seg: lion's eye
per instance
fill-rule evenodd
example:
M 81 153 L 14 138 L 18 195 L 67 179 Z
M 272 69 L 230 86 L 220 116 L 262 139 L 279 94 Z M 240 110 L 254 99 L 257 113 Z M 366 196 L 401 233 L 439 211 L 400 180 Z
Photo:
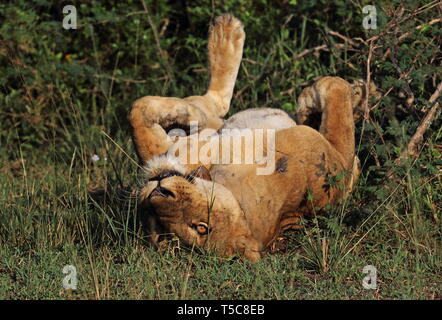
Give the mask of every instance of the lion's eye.
M 200 224 L 192 224 L 191 227 L 197 231 L 200 235 L 204 235 L 208 234 L 209 229 L 207 225 L 208 224 L 202 223 L 198 223 Z

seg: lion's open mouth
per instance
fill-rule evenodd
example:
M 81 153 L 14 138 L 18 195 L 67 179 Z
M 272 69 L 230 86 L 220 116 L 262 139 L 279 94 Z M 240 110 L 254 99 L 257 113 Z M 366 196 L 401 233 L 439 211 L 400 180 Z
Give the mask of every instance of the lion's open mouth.
M 190 182 L 193 182 L 193 177 L 186 175 L 183 174 L 178 171 L 174 170 L 169 170 L 162 172 L 156 176 L 148 179 L 150 180 L 148 181 L 160 181 L 164 179 L 176 176 L 181 177 L 185 179 Z
M 176 197 L 174 193 L 171 191 L 159 185 L 150 193 L 149 198 L 158 197 L 166 197 L 164 198 L 170 197 L 174 198 Z

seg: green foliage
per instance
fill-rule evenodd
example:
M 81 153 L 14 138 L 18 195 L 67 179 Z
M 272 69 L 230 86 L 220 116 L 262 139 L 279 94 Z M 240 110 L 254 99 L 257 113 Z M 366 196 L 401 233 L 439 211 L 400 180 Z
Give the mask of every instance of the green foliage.
M 279 0 L 171 1 L 44 1 L 17 0 L 0 4 L 0 145 L 4 151 L 0 155 L 0 298 L 109 298 L 122 297 L 145 298 L 384 298 L 441 298 L 442 251 L 442 121 L 439 112 L 427 131 L 417 157 L 396 161 L 432 105 L 427 102 L 442 79 L 441 54 L 441 22 L 429 23 L 441 16 L 440 8 L 427 1 L 376 1 L 378 29 L 362 29 L 362 8 L 372 1 Z M 230 11 L 244 23 L 247 39 L 230 114 L 252 107 L 281 108 L 293 115 L 296 111 L 298 93 L 320 75 L 337 75 L 349 80 L 366 79 L 368 61 L 371 79 L 379 89 L 382 98 L 370 97 L 370 118 L 356 122 L 357 151 L 363 172 L 352 196 L 338 205 L 325 208 L 326 217 L 319 216 L 306 223 L 305 230 L 287 236 L 287 246 L 254 265 L 235 259 L 225 260 L 180 246 L 175 239 L 158 252 L 148 248 L 137 218 L 135 189 L 144 182 L 136 165 L 126 117 L 133 100 L 145 95 L 184 96 L 205 93 L 208 79 L 206 50 L 208 24 L 216 15 Z M 77 265 L 81 275 L 79 291 L 71 297 L 60 293 L 58 278 L 61 268 L 72 261 Z M 362 267 L 368 264 L 376 265 L 381 279 L 379 291 L 371 292 L 361 289 Z M 62 29 L 62 9 L 67 3 L 77 6 L 78 30 Z M 329 186 L 335 186 L 344 176 L 330 177 Z M 99 155 L 100 161 L 92 161 L 92 155 Z M 369 62 L 370 42 L 373 50 Z

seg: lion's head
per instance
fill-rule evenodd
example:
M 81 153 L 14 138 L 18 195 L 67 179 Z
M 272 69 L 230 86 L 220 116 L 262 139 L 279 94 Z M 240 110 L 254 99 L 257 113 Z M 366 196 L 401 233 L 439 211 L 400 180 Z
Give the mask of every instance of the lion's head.
M 209 171 L 204 167 L 200 167 L 192 172 L 188 172 L 169 158 L 162 156 L 149 161 L 147 172 L 148 182 L 139 194 L 143 209 L 150 219 L 151 233 L 174 234 L 186 245 L 195 245 L 202 248 L 217 250 L 220 254 L 228 256 L 238 253 L 251 260 L 259 260 L 260 256 L 258 244 L 253 238 L 242 211 L 237 201 L 230 191 L 222 185 L 211 180 Z

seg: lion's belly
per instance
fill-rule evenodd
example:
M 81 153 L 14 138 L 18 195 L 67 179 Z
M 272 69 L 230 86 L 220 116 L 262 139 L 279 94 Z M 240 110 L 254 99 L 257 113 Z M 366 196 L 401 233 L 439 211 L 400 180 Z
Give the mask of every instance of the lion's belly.
M 247 222 L 255 238 L 264 245 L 268 243 L 279 233 L 280 223 L 283 213 L 282 209 L 290 205 L 295 210 L 302 198 L 303 188 L 304 182 L 296 181 L 302 179 L 292 167 L 291 175 L 288 170 L 284 172 L 276 171 L 272 174 L 268 175 L 256 175 L 256 165 L 220 165 L 212 167 L 211 174 L 215 182 L 220 183 L 230 190 L 238 202 L 246 217 Z M 297 188 L 293 188 L 296 184 Z
M 226 121 L 221 129 L 223 130 L 240 129 L 270 129 L 281 130 L 292 127 L 296 126 L 296 122 L 285 112 L 279 109 L 265 108 L 254 108 L 252 109 L 248 109 L 235 114 Z

